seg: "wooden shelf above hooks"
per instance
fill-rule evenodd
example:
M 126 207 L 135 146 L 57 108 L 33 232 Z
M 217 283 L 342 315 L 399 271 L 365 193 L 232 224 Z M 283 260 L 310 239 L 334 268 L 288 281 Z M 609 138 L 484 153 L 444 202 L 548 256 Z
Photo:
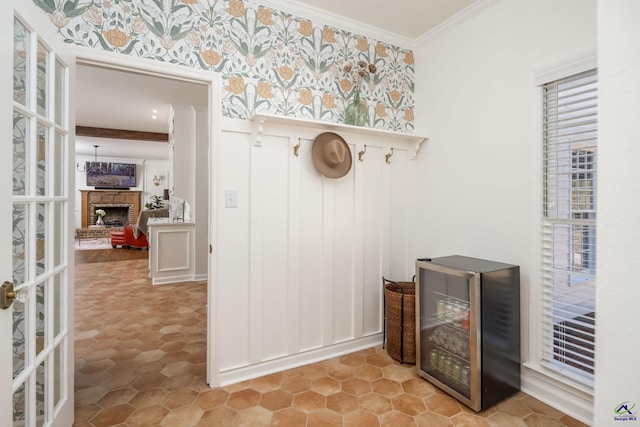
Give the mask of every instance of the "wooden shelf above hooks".
M 262 145 L 262 141 L 264 134 L 264 124 L 269 123 L 303 127 L 324 129 L 328 131 L 350 133 L 386 138 L 391 138 L 409 143 L 409 158 L 413 160 L 417 157 L 421 144 L 426 141 L 429 137 L 379 129 L 321 121 L 271 115 L 272 114 L 256 114 L 249 119 L 257 124 L 254 146 L 259 147 Z

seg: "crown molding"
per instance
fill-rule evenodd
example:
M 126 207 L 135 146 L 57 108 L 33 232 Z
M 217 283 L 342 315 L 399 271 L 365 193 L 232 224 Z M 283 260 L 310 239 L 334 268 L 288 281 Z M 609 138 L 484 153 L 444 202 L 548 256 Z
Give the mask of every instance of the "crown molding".
M 389 31 L 383 30 L 378 27 L 370 25 L 312 6 L 300 3 L 294 0 L 260 0 L 259 2 L 255 1 L 250 2 L 254 4 L 268 7 L 322 24 L 352 32 L 356 34 L 365 36 L 406 49 L 413 50 L 416 45 L 415 40 Z
M 534 70 L 535 80 L 536 86 L 540 86 L 550 82 L 593 69 L 598 67 L 598 60 L 597 49 L 591 49 L 586 51 L 547 65 L 538 69 Z
M 413 42 L 415 47 L 420 46 L 426 42 L 435 38 L 459 25 L 480 12 L 495 4 L 503 0 L 478 0 L 464 9 L 418 37 Z

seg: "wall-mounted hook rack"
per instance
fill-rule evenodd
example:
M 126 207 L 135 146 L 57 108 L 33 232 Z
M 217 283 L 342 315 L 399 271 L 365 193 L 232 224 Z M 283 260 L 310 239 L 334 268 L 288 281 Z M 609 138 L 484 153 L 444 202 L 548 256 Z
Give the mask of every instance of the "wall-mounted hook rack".
M 293 154 L 297 157 L 299 157 L 299 149 L 301 145 L 301 138 L 298 138 L 298 144 L 293 147 Z
M 389 164 L 391 163 L 390 159 L 393 155 L 393 153 L 394 149 L 392 147 L 390 153 L 385 154 L 385 161 L 388 165 Z
M 421 145 L 429 139 L 427 137 L 400 132 L 364 127 L 324 122 L 325 121 L 303 119 L 262 113 L 252 115 L 251 120 L 254 124 L 253 136 L 254 146 L 261 147 L 264 134 L 265 124 L 299 126 L 307 128 L 322 129 L 330 131 L 334 131 L 341 129 L 347 132 L 355 132 L 363 136 L 370 136 L 396 139 L 401 142 L 408 144 L 408 160 L 415 160 Z
M 364 145 L 364 150 L 358 152 L 358 160 L 362 162 L 363 161 L 363 157 L 366 152 L 368 146 Z

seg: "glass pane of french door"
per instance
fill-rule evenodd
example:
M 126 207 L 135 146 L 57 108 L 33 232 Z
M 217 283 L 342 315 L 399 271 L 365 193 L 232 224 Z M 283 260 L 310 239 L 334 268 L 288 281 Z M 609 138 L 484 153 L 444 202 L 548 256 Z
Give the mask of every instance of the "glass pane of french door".
M 69 327 L 65 313 L 67 309 L 69 258 L 68 254 L 69 204 L 67 167 L 69 157 L 68 104 L 68 68 L 26 22 L 15 16 L 13 35 L 13 160 L 12 223 L 13 282 L 19 297 L 11 307 L 13 320 L 13 385 L 13 426 L 38 426 L 51 425 L 62 404 L 68 403 L 67 365 L 63 361 L 67 344 Z

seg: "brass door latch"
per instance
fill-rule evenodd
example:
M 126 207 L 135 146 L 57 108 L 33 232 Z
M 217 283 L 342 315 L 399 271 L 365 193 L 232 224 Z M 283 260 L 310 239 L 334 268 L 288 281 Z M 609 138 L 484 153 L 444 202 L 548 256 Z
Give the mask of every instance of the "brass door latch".
M 13 283 L 5 281 L 0 288 L 0 309 L 6 309 L 10 307 L 14 299 L 16 299 L 22 302 L 26 301 L 29 292 L 25 289 L 14 291 Z

